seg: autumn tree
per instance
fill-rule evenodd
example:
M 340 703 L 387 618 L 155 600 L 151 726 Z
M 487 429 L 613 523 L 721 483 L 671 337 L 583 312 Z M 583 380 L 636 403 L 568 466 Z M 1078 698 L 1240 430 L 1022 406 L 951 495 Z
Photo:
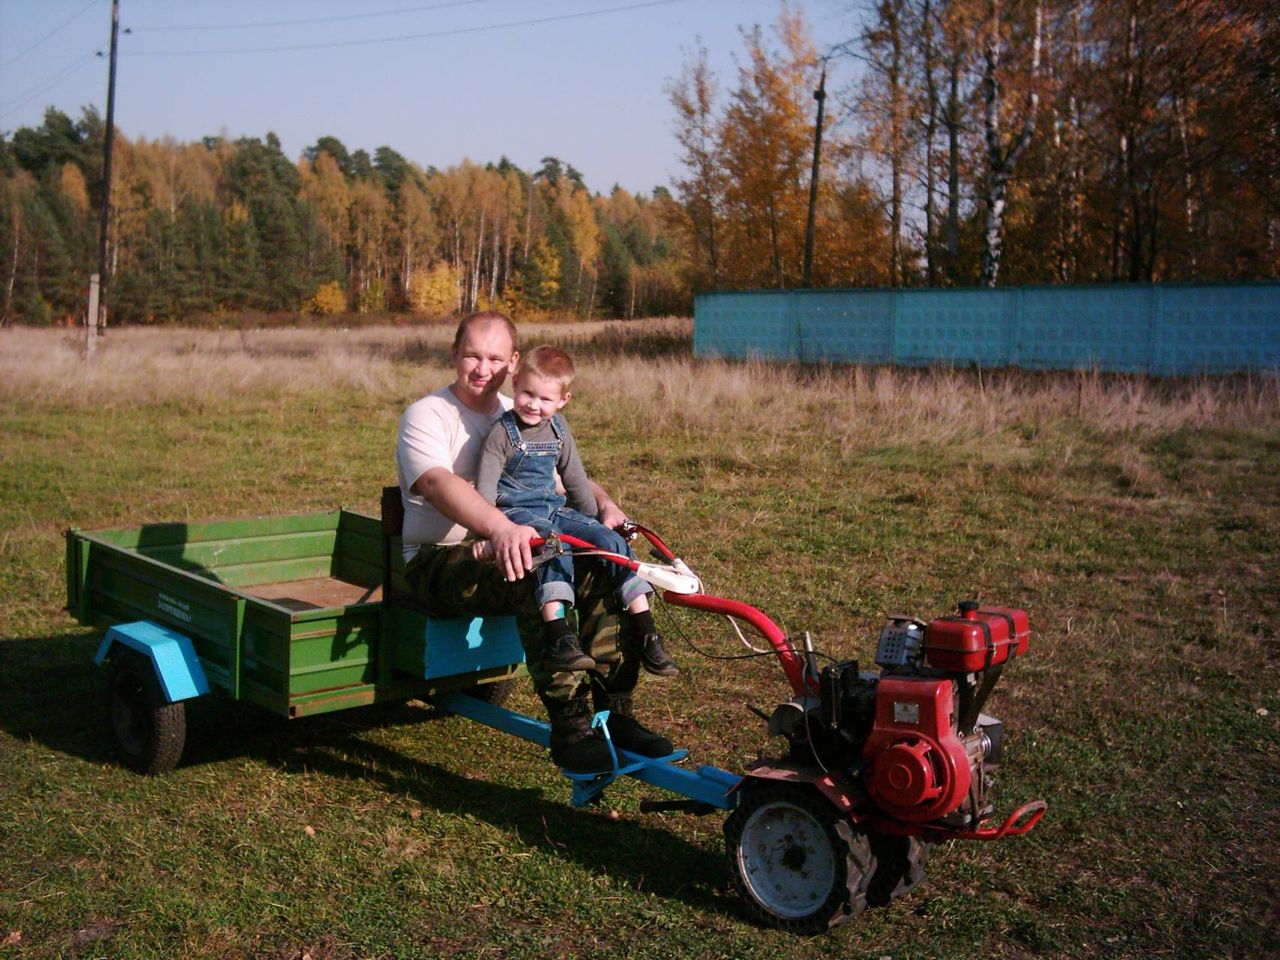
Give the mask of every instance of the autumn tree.
M 360 312 L 373 312 L 386 310 L 387 249 L 391 230 L 391 206 L 381 182 L 371 177 L 363 177 L 353 182 L 350 195 L 351 248 L 352 257 L 351 283 Z
M 301 199 L 308 204 L 311 209 L 323 242 L 323 254 L 340 262 L 344 273 L 351 268 L 348 246 L 351 227 L 350 216 L 350 189 L 337 159 L 326 151 L 320 151 L 311 161 L 304 157 L 298 164 Z
M 784 9 L 775 30 L 783 49 L 776 58 L 768 51 L 759 27 L 745 32 L 746 61 L 739 69 L 738 85 L 731 94 L 722 125 L 721 148 L 727 178 L 724 205 L 733 234 L 731 271 L 751 284 L 781 288 L 797 285 L 800 278 L 813 125 L 808 113 L 816 55 L 800 13 Z
M 554 212 L 566 242 L 566 248 L 574 264 L 570 305 L 573 311 L 590 315 L 594 302 L 595 278 L 595 263 L 599 248 L 599 232 L 595 214 L 587 190 L 568 176 L 558 178 L 554 185 L 555 197 Z
M 399 282 L 401 294 L 406 303 L 410 301 L 416 275 L 430 266 L 439 237 L 436 220 L 426 192 L 419 184 L 419 176 L 407 176 L 398 192 L 395 220 L 398 232 L 399 262 Z

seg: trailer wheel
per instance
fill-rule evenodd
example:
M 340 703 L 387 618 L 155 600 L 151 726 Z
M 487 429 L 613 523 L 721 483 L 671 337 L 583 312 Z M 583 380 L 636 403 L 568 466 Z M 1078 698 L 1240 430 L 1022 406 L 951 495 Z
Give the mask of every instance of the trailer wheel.
M 876 859 L 877 865 L 867 892 L 868 904 L 874 907 L 886 906 L 909 893 L 924 880 L 927 862 L 931 851 L 931 845 L 917 837 L 872 833 L 870 839 L 872 851 Z
M 851 822 L 813 788 L 786 784 L 762 783 L 746 787 L 735 810 L 724 824 L 727 859 L 733 884 L 752 917 L 766 924 L 801 933 L 814 933 L 842 924 L 863 911 L 867 905 L 867 890 L 875 870 L 875 860 L 866 834 L 855 831 Z
M 185 703 L 166 703 L 150 660 L 135 651 L 124 649 L 115 653 L 110 660 L 108 680 L 108 717 L 119 759 L 126 766 L 140 773 L 154 775 L 173 770 L 183 753 L 186 732 Z
M 504 705 L 514 692 L 518 683 L 517 679 L 507 679 L 487 683 L 477 684 L 462 691 L 468 696 L 498 706 Z

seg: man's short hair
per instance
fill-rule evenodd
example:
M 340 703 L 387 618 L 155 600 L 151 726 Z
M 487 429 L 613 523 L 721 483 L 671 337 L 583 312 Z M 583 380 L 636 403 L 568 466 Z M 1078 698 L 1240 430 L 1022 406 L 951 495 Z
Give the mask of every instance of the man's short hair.
M 548 345 L 539 345 L 520 357 L 513 378 L 526 371 L 558 383 L 562 391 L 567 391 L 573 380 L 575 373 L 575 368 L 572 360 L 566 352 L 556 347 Z
M 513 352 L 518 349 L 516 324 L 506 315 L 497 311 L 477 311 L 463 317 L 458 325 L 452 347 L 452 351 L 456 352 L 460 347 L 469 328 L 474 324 L 485 325 L 492 323 L 502 323 L 506 328 L 511 340 Z

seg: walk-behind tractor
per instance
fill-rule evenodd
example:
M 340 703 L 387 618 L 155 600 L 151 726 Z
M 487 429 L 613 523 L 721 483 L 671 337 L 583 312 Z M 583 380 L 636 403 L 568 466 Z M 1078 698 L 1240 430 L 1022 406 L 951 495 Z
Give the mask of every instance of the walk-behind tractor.
M 601 774 L 570 774 L 575 805 L 593 804 L 617 777 L 630 776 L 684 797 L 642 803 L 644 810 L 730 811 L 724 827 L 729 874 L 749 913 L 763 923 L 803 932 L 820 931 L 905 894 L 922 881 L 931 844 L 948 839 L 994 840 L 1031 831 L 1046 809 L 1044 801 L 1026 803 L 997 824 L 991 798 L 1004 740 L 1002 723 L 982 711 L 1006 663 L 1027 651 L 1029 630 L 1024 611 L 962 602 L 957 613 L 927 622 L 897 615 L 882 629 L 875 655 L 878 672 L 861 671 L 856 660 L 823 665 L 807 634 L 797 642 L 754 606 L 704 593 L 702 583 L 654 532 L 633 526 L 653 546 L 653 563 L 632 560 L 566 537 L 534 542 L 544 556 L 569 550 L 629 566 L 656 587 L 667 603 L 728 617 L 745 643 L 753 633 L 769 643 L 755 653 L 777 656 L 792 696 L 761 719 L 788 744 L 785 756 L 753 763 L 742 776 L 713 766 L 687 767 L 684 749 L 664 758 L 645 758 L 612 746 L 614 768 Z M 206 694 L 249 700 L 289 717 L 414 697 L 430 697 L 448 711 L 547 746 L 549 725 L 499 705 L 523 659 L 510 619 L 430 620 L 407 599 L 400 574 L 398 492 L 390 487 L 383 498 L 383 523 L 348 511 L 204 524 L 158 524 L 123 530 L 68 533 L 68 607 L 81 621 L 108 628 L 96 660 L 109 665 L 109 717 L 118 753 L 127 766 L 158 774 L 179 762 L 185 736 L 185 700 Z M 595 720 L 608 738 L 608 712 Z

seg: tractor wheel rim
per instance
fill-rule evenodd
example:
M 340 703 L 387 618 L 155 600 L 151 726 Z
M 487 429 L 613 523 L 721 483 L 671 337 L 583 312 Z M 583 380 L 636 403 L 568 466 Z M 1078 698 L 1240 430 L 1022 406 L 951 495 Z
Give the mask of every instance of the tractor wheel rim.
M 740 873 L 751 894 L 769 912 L 782 918 L 798 918 L 807 916 L 824 906 L 835 884 L 837 871 L 836 855 L 824 825 L 806 810 L 785 802 L 775 801 L 753 811 L 744 824 L 738 850 Z

